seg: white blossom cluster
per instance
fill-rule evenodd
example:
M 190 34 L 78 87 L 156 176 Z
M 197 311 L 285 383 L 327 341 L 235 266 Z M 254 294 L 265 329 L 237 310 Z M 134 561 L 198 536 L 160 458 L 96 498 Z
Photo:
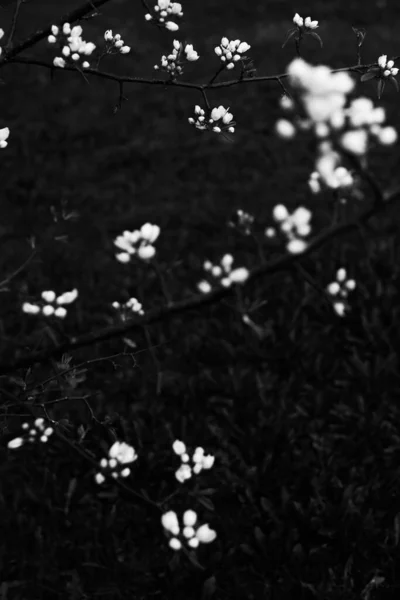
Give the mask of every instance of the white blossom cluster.
M 149 13 L 145 14 L 145 20 L 150 21 L 155 19 L 158 25 L 162 26 L 171 31 L 177 31 L 179 28 L 178 24 L 173 21 L 165 19 L 181 17 L 183 16 L 182 5 L 177 2 L 173 2 L 170 0 L 158 0 L 156 5 L 153 8 L 155 14 L 153 16 Z
M 40 435 L 39 439 L 42 443 L 46 443 L 48 439 L 53 433 L 53 427 L 45 427 L 45 422 L 43 418 L 37 418 L 31 426 L 26 422 L 22 424 L 22 429 L 27 431 L 26 436 L 22 437 L 17 437 L 9 441 L 7 445 L 9 449 L 15 449 L 21 447 L 26 441 L 32 443 L 37 439 L 38 435 Z
M 245 58 L 244 55 L 251 47 L 247 42 L 241 42 L 239 39 L 230 41 L 226 37 L 222 37 L 220 45 L 215 47 L 214 50 L 217 56 L 219 56 L 222 62 L 226 64 L 226 69 L 230 70 L 234 68 L 236 62 L 237 62 L 241 59 Z
M 395 64 L 393 60 L 387 60 L 387 55 L 381 55 L 378 59 L 378 64 L 382 72 L 383 77 L 395 76 L 398 74 L 399 70 L 398 68 L 394 67 L 394 63 Z
M 329 294 L 335 298 L 333 305 L 335 311 L 339 316 L 343 316 L 349 307 L 347 302 L 348 292 L 354 290 L 356 287 L 356 282 L 352 279 L 347 279 L 347 271 L 343 268 L 337 269 L 336 277 L 336 281 L 330 283 L 326 288 Z
M 233 218 L 229 223 L 229 226 L 233 227 L 242 233 L 247 236 L 251 234 L 252 226 L 254 222 L 254 216 L 246 212 L 241 209 L 238 209 L 235 214 Z
M 272 214 L 274 219 L 279 225 L 281 233 L 286 237 L 287 241 L 286 248 L 292 254 L 298 254 L 304 252 L 307 246 L 306 242 L 303 238 L 310 234 L 311 230 L 310 222 L 311 216 L 311 212 L 307 209 L 303 207 L 298 207 L 291 215 L 283 204 L 275 206 Z M 274 237 L 275 233 L 274 228 L 266 228 L 265 235 L 268 237 Z
M 0 129 L 0 148 L 2 149 L 6 147 L 7 147 L 8 143 L 7 140 L 9 136 L 10 132 L 9 128 L 7 127 Z
M 216 458 L 212 455 L 205 455 L 203 447 L 197 447 L 192 455 L 193 466 L 189 466 L 190 457 L 187 451 L 186 445 L 181 440 L 176 440 L 172 446 L 173 450 L 176 455 L 180 456 L 182 464 L 176 472 L 175 475 L 177 480 L 181 483 L 192 477 L 192 473 L 199 474 L 204 469 L 209 470 L 214 464 Z
M 116 254 L 116 259 L 122 263 L 128 263 L 133 255 L 137 255 L 140 259 L 145 260 L 153 258 L 156 252 L 155 248 L 153 245 L 159 236 L 160 232 L 160 227 L 149 223 L 145 223 L 140 230 L 126 231 L 115 239 L 114 244 L 123 252 Z
M 211 529 L 207 523 L 195 529 L 197 521 L 197 515 L 195 511 L 191 510 L 186 510 L 183 515 L 183 527 L 182 532 L 177 515 L 174 511 L 168 511 L 162 515 L 161 521 L 165 531 L 170 536 L 169 545 L 173 550 L 180 550 L 182 547 L 182 542 L 186 543 L 189 547 L 194 549 L 198 547 L 200 543 L 210 543 L 216 539 L 217 535 L 215 531 Z
M 190 117 L 188 120 L 190 124 L 201 130 L 212 130 L 213 132 L 220 133 L 226 130 L 233 134 L 235 130 L 234 126 L 236 123 L 232 121 L 233 115 L 229 112 L 229 108 L 225 109 L 222 105 L 213 109 L 212 110 L 207 121 L 205 115 L 205 110 L 198 105 L 196 105 L 194 110 L 195 118 Z
M 66 317 L 67 311 L 65 306 L 75 301 L 78 296 L 78 289 L 73 289 L 72 291 L 66 292 L 57 297 L 55 292 L 51 290 L 41 292 L 41 297 L 44 302 L 37 304 L 26 302 L 22 304 L 22 312 L 29 314 L 37 314 L 41 312 L 45 317 L 55 316 L 62 319 Z
M 120 311 L 122 319 L 125 320 L 129 315 L 129 313 L 133 313 L 143 315 L 144 313 L 143 308 L 142 310 L 142 305 L 136 298 L 132 297 L 126 303 L 122 305 L 116 301 L 112 303 L 112 307 L 117 310 Z
M 241 267 L 232 270 L 232 265 L 234 261 L 232 254 L 225 254 L 222 258 L 219 265 L 215 265 L 209 261 L 205 261 L 203 265 L 204 270 L 210 274 L 213 278 L 217 279 L 222 286 L 229 287 L 234 283 L 244 283 L 250 275 L 248 269 Z M 205 294 L 212 292 L 212 286 L 208 280 L 201 280 L 197 286 L 200 292 Z
M 184 48 L 182 43 L 177 40 L 173 40 L 173 50 L 168 56 L 164 55 L 161 58 L 160 65 L 154 65 L 154 70 L 162 70 L 167 72 L 172 75 L 181 75 L 183 72 L 181 57 L 183 51 L 185 55 L 184 58 L 190 62 L 194 62 L 199 59 L 199 55 L 193 48 L 193 44 L 186 44 Z
M 124 465 L 130 464 L 137 460 L 138 456 L 134 448 L 125 442 L 120 442 L 116 441 L 109 450 L 108 459 L 106 458 L 101 459 L 100 466 L 103 471 L 107 471 L 115 480 L 120 476 L 124 478 L 130 476 L 130 468 Z M 100 472 L 95 475 L 95 480 L 100 486 L 105 480 L 104 474 Z
M 318 28 L 318 21 L 314 20 L 310 20 L 312 18 L 308 16 L 304 20 L 297 12 L 293 18 L 293 23 L 299 28 L 304 28 L 312 30 Z
M 130 52 L 131 48 L 125 44 L 123 39 L 122 39 L 120 34 L 113 35 L 112 30 L 106 30 L 104 34 L 104 38 L 106 42 L 106 47 L 107 53 L 113 53 L 114 50 L 115 53 L 126 54 Z
M 75 26 L 71 28 L 70 23 L 64 23 L 60 32 L 58 25 L 51 25 L 51 34 L 48 38 L 48 43 L 56 43 L 57 37 L 61 32 L 66 38 L 66 43 L 61 42 L 62 47 L 61 52 L 63 56 L 58 56 L 54 58 L 53 65 L 60 68 L 64 68 L 69 61 L 72 64 L 76 64 L 82 57 L 91 55 L 97 46 L 93 43 L 84 41 L 81 36 L 83 31 L 80 25 Z M 82 68 L 89 68 L 90 64 L 86 59 L 82 63 Z
M 298 119 L 296 123 L 299 129 L 312 130 L 319 141 L 315 168 L 310 177 L 309 186 L 314 193 L 318 193 L 325 187 L 333 189 L 353 187 L 354 183 L 351 173 L 341 163 L 341 157 L 335 149 L 335 143 L 346 152 L 360 156 L 365 155 L 368 150 L 370 137 L 374 138 L 380 144 L 393 144 L 397 139 L 397 131 L 392 127 L 383 126 L 386 117 L 384 108 L 374 106 L 371 99 L 363 97 L 352 100 L 347 107 L 347 97 L 354 88 L 354 81 L 347 72 L 332 73 L 328 67 L 323 65 L 313 66 L 306 63 L 303 59 L 297 58 L 288 67 L 290 84 L 299 91 L 300 101 L 306 115 L 306 119 Z M 276 133 L 287 140 L 296 134 L 296 126 L 288 119 L 281 119 L 276 124 Z M 287 110 L 293 110 L 294 102 L 285 95 L 281 100 L 281 107 Z

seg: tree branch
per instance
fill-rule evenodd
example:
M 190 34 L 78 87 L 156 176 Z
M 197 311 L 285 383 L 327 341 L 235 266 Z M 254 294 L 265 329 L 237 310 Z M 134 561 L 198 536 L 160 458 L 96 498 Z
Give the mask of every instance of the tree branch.
M 134 318 L 130 321 L 117 325 L 102 329 L 77 337 L 72 337 L 66 342 L 54 348 L 50 348 L 35 352 L 11 362 L 0 365 L 0 374 L 6 374 L 21 368 L 26 368 L 36 363 L 43 363 L 66 352 L 93 345 L 97 343 L 123 336 L 134 331 L 142 331 L 146 326 L 156 322 L 163 321 L 176 315 L 211 305 L 228 296 L 233 292 L 233 288 L 225 288 L 221 287 L 206 295 L 199 295 L 173 303 L 168 306 L 153 310 L 142 317 Z M 366 222 L 395 201 L 400 195 L 400 189 L 384 194 L 384 202 L 377 204 L 365 211 L 356 219 L 347 223 L 336 225 L 325 230 L 313 240 L 309 244 L 304 252 L 299 255 L 284 255 L 259 266 L 251 271 L 245 285 L 268 275 L 292 268 L 295 263 L 303 257 L 309 255 L 335 237 L 358 229 L 360 224 Z

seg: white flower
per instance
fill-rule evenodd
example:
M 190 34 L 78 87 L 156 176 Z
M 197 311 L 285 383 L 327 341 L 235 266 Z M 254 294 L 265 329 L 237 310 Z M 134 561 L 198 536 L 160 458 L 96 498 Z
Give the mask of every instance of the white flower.
M 387 55 L 381 55 L 378 59 L 378 64 L 381 69 L 385 69 L 387 62 Z
M 353 154 L 362 155 L 366 153 L 367 149 L 368 140 L 368 136 L 366 131 L 362 129 L 355 129 L 357 130 L 347 131 L 343 133 L 340 139 L 340 143 L 343 148 Z
M 289 139 L 293 138 L 296 132 L 296 130 L 293 124 L 288 120 L 284 119 L 281 119 L 276 122 L 275 128 L 277 135 L 278 135 L 284 139 Z
M 53 35 L 49 35 L 47 39 L 49 43 L 55 43 L 57 41 L 55 36 Z
M 186 446 L 183 442 L 179 440 L 175 440 L 175 441 L 172 446 L 173 450 L 176 453 L 174 454 L 180 455 L 184 454 L 186 451 Z
M 141 226 L 140 233 L 143 239 L 144 239 L 151 244 L 155 242 L 157 239 L 160 233 L 160 227 L 156 225 L 153 225 L 149 223 L 147 223 Z
M 138 457 L 134 448 L 124 442 L 118 442 L 117 440 L 109 450 L 109 457 L 114 458 L 121 464 L 125 464 L 130 463 L 135 461 Z
M 124 263 L 128 263 L 130 260 L 130 255 L 131 254 L 123 252 L 125 253 L 120 253 L 116 255 L 116 258 L 119 262 Z
M 144 245 L 146 246 L 141 246 L 138 250 L 138 255 L 141 259 L 146 260 L 148 260 L 154 257 L 156 253 L 154 246 L 148 245 Z
M 206 294 L 210 293 L 212 291 L 212 287 L 209 282 L 208 282 L 204 280 L 198 283 L 197 286 L 198 289 L 201 293 Z
M 113 37 L 112 30 L 106 30 L 104 34 L 104 39 L 107 41 L 112 41 L 113 39 Z
M 225 271 L 225 272 L 229 272 L 232 266 L 234 260 L 232 255 L 230 254 L 225 254 L 221 260 L 221 264 Z
M 7 447 L 10 449 L 14 449 L 18 448 L 22 446 L 24 442 L 23 438 L 19 437 L 13 439 L 8 442 Z
M 71 28 L 69 23 L 64 23 L 63 28 L 63 32 L 65 35 L 69 35 L 71 32 Z
M 304 21 L 304 26 L 309 29 L 316 29 L 318 26 L 318 21 L 313 20 L 312 22 L 311 17 L 306 17 Z
M 249 276 L 249 270 L 243 267 L 239 268 L 235 269 L 229 274 L 229 278 L 231 282 L 236 283 L 243 283 L 247 280 Z
M 197 520 L 197 515 L 195 511 L 191 510 L 186 510 L 183 516 L 183 522 L 185 526 L 189 527 L 193 527 L 195 524 Z
M 299 27 L 301 27 L 304 25 L 304 21 L 302 17 L 301 17 L 297 12 L 293 18 L 293 23 Z
M 0 148 L 5 148 L 8 144 L 8 142 L 6 141 L 8 138 L 10 133 L 10 129 L 7 127 L 0 129 Z
M 126 54 L 130 52 L 131 48 L 128 46 L 124 46 L 120 49 L 120 53 L 122 54 Z
M 67 313 L 67 310 L 63 307 L 60 306 L 55 310 L 54 315 L 59 318 L 65 318 Z
M 190 479 L 192 475 L 192 471 L 190 466 L 186 464 L 182 464 L 179 468 L 175 473 L 176 478 L 180 483 L 184 483 L 187 479 Z
M 57 36 L 59 32 L 59 30 L 58 26 L 54 25 L 51 26 L 51 31 L 53 35 L 53 36 Z
M 42 299 L 46 301 L 47 303 L 51 303 L 55 301 L 56 295 L 54 291 L 48 290 L 50 291 L 43 291 L 41 295 Z
M 336 313 L 340 316 L 344 316 L 346 308 L 345 304 L 342 302 L 335 302 L 333 306 Z
M 168 531 L 174 535 L 178 535 L 180 531 L 180 529 L 177 516 L 175 512 L 173 511 L 167 511 L 169 512 L 163 514 L 161 519 L 163 527 Z
M 22 311 L 27 314 L 38 314 L 40 311 L 40 307 L 35 305 L 28 302 L 24 302 L 22 306 Z
M 56 302 L 59 305 L 69 304 L 75 301 L 78 296 L 78 291 L 76 288 L 69 292 L 65 292 L 57 298 Z
M 299 254 L 303 252 L 304 252 L 307 247 L 307 243 L 303 240 L 299 239 L 293 239 L 288 242 L 287 246 L 286 246 L 288 251 L 292 254 Z
M 66 63 L 64 59 L 61 57 L 55 57 L 53 61 L 53 64 L 55 67 L 64 68 Z
M 46 316 L 51 316 L 54 314 L 55 310 L 53 306 L 49 305 L 45 305 L 42 309 L 42 313 Z
M 382 128 L 381 128 L 377 136 L 378 141 L 382 144 L 385 145 L 390 145 L 394 144 L 397 140 L 398 137 L 397 132 L 393 127 L 389 126 L 386 127 Z
M 170 31 L 177 31 L 179 28 L 179 26 L 175 23 L 171 21 L 169 21 L 165 23 L 165 27 Z
M 336 276 L 337 280 L 337 281 L 341 282 L 345 281 L 346 277 L 346 270 L 343 268 L 338 269 Z
M 338 282 L 337 281 L 330 283 L 327 287 L 327 289 L 328 293 L 332 295 L 336 295 L 338 294 L 340 290 L 340 286 Z
M 171 538 L 169 541 L 169 547 L 170 545 L 171 549 L 176 550 L 176 551 L 181 549 L 182 545 L 182 543 L 176 538 Z
M 280 205 L 276 205 L 274 208 L 272 213 L 274 220 L 279 221 L 277 222 L 283 221 L 287 219 L 289 215 L 287 208 L 283 205 L 282 204 Z
M 196 536 L 199 541 L 203 543 L 209 543 L 215 540 L 217 536 L 216 532 L 210 529 L 208 524 L 205 524 L 198 528 L 196 532 Z

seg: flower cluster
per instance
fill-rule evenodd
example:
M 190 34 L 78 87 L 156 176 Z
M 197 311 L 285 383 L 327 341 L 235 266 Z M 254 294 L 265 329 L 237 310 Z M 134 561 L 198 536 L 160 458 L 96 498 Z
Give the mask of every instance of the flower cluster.
M 327 164 L 326 177 L 325 174 L 325 169 L 323 163 L 325 157 L 321 155 L 318 165 L 318 170 L 311 173 L 308 183 L 310 189 L 312 193 L 317 194 L 321 192 L 324 186 L 325 186 L 331 189 L 346 189 L 351 188 L 354 184 L 354 179 L 352 173 L 346 168 L 342 166 L 336 167 L 334 165 L 330 165 L 331 156 L 330 153 L 327 157 Z
M 136 298 L 132 297 L 126 303 L 122 305 L 116 301 L 112 303 L 112 307 L 117 310 L 120 311 L 122 320 L 129 318 L 129 314 L 133 313 L 141 315 L 145 314 L 142 308 L 142 305 Z
M 371 99 L 364 97 L 359 97 L 351 102 L 348 108 L 344 111 L 347 119 L 349 130 L 344 132 L 339 141 L 340 145 L 347 151 L 357 155 L 362 155 L 367 153 L 369 138 L 374 137 L 377 142 L 383 145 L 391 145 L 397 141 L 397 132 L 392 126 L 383 126 L 386 118 L 385 108 L 381 107 L 375 107 Z
M 131 48 L 124 43 L 122 39 L 120 34 L 113 35 L 112 30 L 107 30 L 104 34 L 104 38 L 106 42 L 106 50 L 107 54 L 118 53 L 122 54 L 126 54 L 130 52 Z
M 15 449 L 21 447 L 26 441 L 32 443 L 36 440 L 39 433 L 40 435 L 39 440 L 43 443 L 47 442 L 49 437 L 53 434 L 53 427 L 45 427 L 45 422 L 43 418 L 37 418 L 31 426 L 26 422 L 22 424 L 22 429 L 27 431 L 27 435 L 24 437 L 19 437 L 15 438 L 8 442 L 8 449 Z
M 180 550 L 182 547 L 182 541 L 187 543 L 189 547 L 194 549 L 198 547 L 200 543 L 210 543 L 216 539 L 217 535 L 215 531 L 211 529 L 207 523 L 195 529 L 197 521 L 197 515 L 195 511 L 191 510 L 186 510 L 183 516 L 183 528 L 182 533 L 179 523 L 177 515 L 174 511 L 169 511 L 163 514 L 161 520 L 163 526 L 166 532 L 170 536 L 169 545 L 173 550 Z
M 106 458 L 101 459 L 100 464 L 103 471 L 108 471 L 108 474 L 115 479 L 119 477 L 128 477 L 130 474 L 130 468 L 125 466 L 126 465 L 132 463 L 137 460 L 138 456 L 134 448 L 124 442 L 120 442 L 116 441 L 111 447 L 108 454 L 108 459 Z M 102 484 L 105 480 L 104 475 L 100 472 L 95 475 L 95 480 L 98 484 Z
M 394 61 L 392 60 L 387 61 L 387 55 L 381 55 L 378 59 L 378 64 L 381 70 L 384 77 L 395 76 L 398 74 L 399 70 L 398 68 L 394 67 Z
M 348 292 L 354 290 L 356 286 L 356 282 L 352 279 L 347 279 L 347 274 L 345 268 L 341 268 L 337 270 L 336 277 L 336 281 L 330 283 L 326 288 L 329 294 L 335 298 L 333 305 L 335 312 L 340 316 L 344 316 L 346 311 L 349 307 L 347 303 Z
M 254 221 L 254 216 L 246 212 L 239 208 L 234 215 L 229 223 L 228 223 L 230 227 L 233 227 L 242 233 L 247 236 L 251 234 L 252 228 Z
M 153 245 L 160 233 L 160 227 L 149 223 L 147 223 L 142 226 L 140 230 L 126 231 L 115 239 L 114 243 L 122 252 L 116 255 L 116 259 L 120 262 L 127 263 L 131 260 L 131 256 L 137 254 L 138 257 L 143 260 L 147 260 L 153 258 L 156 252 L 155 248 Z
M 37 314 L 41 312 L 45 317 L 54 316 L 62 319 L 66 317 L 67 311 L 64 305 L 68 305 L 75 301 L 78 296 L 78 289 L 73 289 L 72 291 L 66 292 L 57 297 L 55 292 L 51 290 L 45 291 L 42 292 L 41 297 L 44 302 L 37 304 L 26 302 L 22 305 L 22 312 L 29 314 Z
M 280 230 L 288 240 L 286 247 L 289 252 L 293 254 L 303 253 L 307 246 L 307 243 L 302 238 L 307 236 L 311 231 L 311 227 L 309 223 L 311 216 L 311 212 L 307 209 L 303 207 L 298 207 L 291 215 L 285 206 L 281 204 L 275 206 L 273 210 L 273 218 L 278 224 L 279 222 Z M 273 228 L 267 228 L 264 234 L 268 237 L 273 237 L 275 232 L 274 232 Z
M 303 28 L 313 30 L 317 28 L 318 28 L 318 21 L 314 20 L 313 22 L 309 16 L 304 19 L 303 19 L 297 12 L 293 18 L 293 23 L 299 28 Z
M 162 70 L 168 72 L 172 76 L 177 75 L 181 75 L 183 71 L 181 58 L 183 49 L 183 44 L 177 40 L 173 40 L 173 50 L 168 56 L 162 55 L 160 65 L 154 65 L 154 70 Z M 185 59 L 190 62 L 194 62 L 199 59 L 199 55 L 193 48 L 193 44 L 186 44 L 184 48 Z
M 206 120 L 205 111 L 198 105 L 196 105 L 194 110 L 195 118 L 190 117 L 188 121 L 190 124 L 201 130 L 211 130 L 217 133 L 220 133 L 225 130 L 233 134 L 235 130 L 234 126 L 236 123 L 232 121 L 233 115 L 228 112 L 230 108 L 226 109 L 221 105 L 213 109 L 210 114 L 208 120 Z
M 203 267 L 213 278 L 218 279 L 221 285 L 225 287 L 230 287 L 234 283 L 244 283 L 249 276 L 249 270 L 243 267 L 232 270 L 232 265 L 234 260 L 232 255 L 227 254 L 222 257 L 219 265 L 214 265 L 209 261 L 205 261 Z M 207 280 L 202 280 L 197 286 L 200 292 L 205 293 L 210 293 L 212 290 L 212 285 Z
M 48 43 L 56 43 L 58 34 L 62 33 L 66 38 L 67 44 L 61 42 L 62 47 L 61 52 L 63 56 L 56 56 L 53 61 L 54 66 L 61 68 L 65 67 L 69 60 L 71 64 L 77 63 L 80 60 L 82 56 L 89 56 L 92 54 L 96 47 L 94 43 L 84 41 L 81 36 L 83 31 L 80 25 L 75 26 L 71 28 L 70 23 L 64 23 L 61 32 L 57 25 L 52 25 L 51 30 L 51 34 L 48 38 Z M 90 64 L 86 60 L 82 62 L 82 68 L 89 68 Z
M 234 68 L 236 61 L 237 63 L 240 59 L 247 58 L 243 55 L 252 47 L 248 43 L 239 41 L 239 39 L 230 41 L 226 37 L 222 37 L 220 45 L 215 47 L 214 50 L 217 56 L 219 56 L 222 62 L 226 64 L 226 69 L 230 70 Z
M 214 465 L 215 457 L 212 455 L 205 455 L 203 447 L 197 447 L 194 452 L 192 457 L 193 465 L 192 467 L 188 464 L 190 460 L 189 454 L 187 452 L 186 446 L 181 440 L 176 440 L 172 447 L 176 455 L 180 456 L 182 464 L 176 472 L 175 475 L 177 480 L 182 483 L 186 480 L 191 478 L 192 473 L 199 474 L 204 469 L 208 470 Z
M 7 140 L 9 136 L 10 132 L 9 128 L 7 127 L 0 129 L 0 148 L 2 149 L 6 147 L 7 147 L 8 143 Z
M 174 18 L 183 16 L 182 5 L 177 2 L 173 2 L 170 0 L 158 0 L 156 4 L 153 9 L 155 14 L 153 16 L 149 13 L 145 14 L 145 18 L 147 21 L 156 20 L 157 25 L 162 26 L 171 31 L 177 31 L 180 27 L 173 21 L 169 20 L 165 20 L 170 17 Z

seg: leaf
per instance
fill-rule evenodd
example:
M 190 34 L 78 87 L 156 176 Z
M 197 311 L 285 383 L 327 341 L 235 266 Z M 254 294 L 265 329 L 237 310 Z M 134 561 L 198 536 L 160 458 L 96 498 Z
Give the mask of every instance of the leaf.
M 211 511 L 215 511 L 215 509 L 214 505 L 210 499 L 200 496 L 197 498 L 199 503 L 201 504 L 206 508 Z
M 368 72 L 362 75 L 360 79 L 361 82 L 364 82 L 372 79 L 375 78 L 376 75 L 373 72 L 369 71 Z
M 287 36 L 284 43 L 283 42 L 282 48 L 284 48 L 290 40 L 298 31 L 298 29 L 296 28 L 292 28 L 294 29 L 290 29 L 287 33 Z
M 377 93 L 378 99 L 380 99 L 382 95 L 385 85 L 385 83 L 383 79 L 379 79 L 377 85 Z
M 305 33 L 308 35 L 312 36 L 313 38 L 317 39 L 320 44 L 321 48 L 323 47 L 323 43 L 321 38 L 318 34 L 313 31 L 306 31 Z
M 216 580 L 215 576 L 211 576 L 204 582 L 203 587 L 202 593 L 201 600 L 207 600 L 213 597 L 216 591 Z
M 197 567 L 196 568 L 204 571 L 205 569 L 197 560 L 195 553 L 191 552 L 190 551 L 187 555 L 189 559 L 193 566 Z
M 364 28 L 358 29 L 354 27 L 352 27 L 353 32 L 354 32 L 357 37 L 358 45 L 358 47 L 361 47 L 363 43 L 367 33 L 365 29 Z
M 390 76 L 389 79 L 389 80 L 396 89 L 397 92 L 399 92 L 399 86 L 398 82 L 395 78 L 394 76 Z

